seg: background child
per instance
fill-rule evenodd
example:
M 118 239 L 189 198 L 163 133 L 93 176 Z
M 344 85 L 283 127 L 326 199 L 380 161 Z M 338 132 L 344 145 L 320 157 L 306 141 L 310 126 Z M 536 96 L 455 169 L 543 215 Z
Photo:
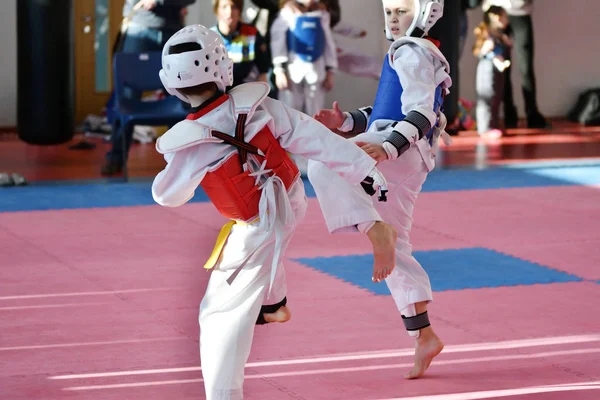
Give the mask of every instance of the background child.
M 338 66 L 335 44 L 330 27 L 330 14 L 321 7 L 318 0 L 299 0 L 301 12 L 297 12 L 291 7 L 284 6 L 271 27 L 271 50 L 276 82 L 279 91 L 279 99 L 292 108 L 312 115 L 324 107 L 325 93 L 334 87 L 334 72 Z
M 353 184 L 358 184 L 369 176 L 378 187 L 385 186 L 385 180 L 374 166 L 375 162 L 357 146 L 332 134 L 321 124 L 303 114 L 267 97 L 270 85 L 260 82 L 241 85 L 224 94 L 233 79 L 232 60 L 228 57 L 223 41 L 217 33 L 200 25 L 185 27 L 165 43 L 160 76 L 167 91 L 193 106 L 193 112 L 157 140 L 157 152 L 164 154 L 167 165 L 156 177 L 152 186 L 153 199 L 163 206 L 176 207 L 184 204 L 194 196 L 196 188 L 200 185 L 220 213 L 231 220 L 221 231 L 214 250 L 205 268 L 214 268 L 200 307 L 200 353 L 207 400 L 243 400 L 244 367 L 250 353 L 255 323 L 286 321 L 290 317 L 286 307 L 286 285 L 283 256 L 296 226 L 303 218 L 307 204 L 303 183 L 296 167 L 286 153 L 298 153 L 310 159 L 319 160 Z M 393 268 L 395 230 L 378 219 L 366 233 L 374 245 L 376 273 Z
M 510 61 L 506 60 L 505 56 L 510 50 L 511 42 L 509 37 L 504 32 L 508 23 L 508 17 L 506 12 L 502 7 L 492 6 L 484 13 L 482 22 L 474 31 L 476 38 L 472 53 L 479 58 L 476 76 L 476 90 L 477 96 L 476 117 L 478 133 L 483 136 L 496 138 L 501 136 L 499 111 L 504 95 L 505 70 L 510 66 Z
M 241 22 L 241 14 L 244 7 L 244 0 L 213 0 L 213 10 L 217 19 L 217 25 L 211 28 L 220 34 L 225 44 L 228 53 L 233 62 L 233 85 L 234 87 L 243 83 L 259 81 L 267 82 L 267 74 L 271 65 L 271 61 L 269 57 L 267 44 L 262 36 L 254 26 Z

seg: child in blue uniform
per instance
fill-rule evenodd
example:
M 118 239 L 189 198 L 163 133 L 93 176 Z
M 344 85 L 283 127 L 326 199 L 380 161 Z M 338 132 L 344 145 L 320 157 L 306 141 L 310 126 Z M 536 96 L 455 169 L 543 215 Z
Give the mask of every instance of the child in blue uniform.
M 320 5 L 318 0 L 300 0 L 297 7 L 301 12 L 296 11 L 293 7 L 284 7 L 271 27 L 271 50 L 277 87 L 280 91 L 280 100 L 292 108 L 312 115 L 324 107 L 325 93 L 333 88 L 334 82 L 334 73 L 338 66 L 335 43 L 330 27 L 330 14 Z

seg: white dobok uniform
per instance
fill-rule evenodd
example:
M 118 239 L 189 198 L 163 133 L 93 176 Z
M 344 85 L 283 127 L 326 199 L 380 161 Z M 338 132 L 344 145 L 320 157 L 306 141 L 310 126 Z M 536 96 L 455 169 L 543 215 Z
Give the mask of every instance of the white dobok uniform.
M 311 116 L 324 107 L 325 101 L 325 91 L 322 86 L 326 76 L 327 69 L 336 70 L 338 66 L 336 47 L 330 27 L 330 15 L 325 11 L 313 11 L 300 14 L 284 7 L 273 23 L 271 29 L 271 48 L 273 63 L 276 69 L 282 64 L 288 75 L 289 90 L 279 91 L 279 98 L 287 105 Z M 314 30 L 321 33 L 322 44 L 319 39 L 314 43 L 308 43 L 318 49 L 312 58 L 300 55 L 290 47 L 290 35 L 295 32 L 299 35 L 306 33 L 306 41 L 315 40 Z M 309 54 L 312 49 L 305 49 Z
M 409 122 L 384 119 L 368 120 L 369 127 L 366 132 L 355 136 L 350 140 L 382 144 L 392 132 L 392 124 L 397 122 L 395 129 L 411 140 L 410 148 L 397 158 L 380 162 L 378 168 L 386 178 L 389 190 L 387 202 L 379 202 L 364 193 L 360 186 L 352 185 L 340 179 L 322 163 L 309 161 L 308 176 L 317 194 L 329 231 L 333 233 L 357 231 L 356 225 L 362 222 L 381 219 L 395 227 L 398 232 L 396 251 L 396 267 L 386 281 L 398 308 L 404 316 L 415 316 L 414 303 L 433 300 L 429 277 L 417 260 L 413 257 L 410 236 L 415 203 L 428 174 L 434 167 L 437 141 L 444 127 L 434 128 L 432 145 L 426 137 L 418 140 L 417 128 Z M 387 60 L 397 75 L 403 92 L 388 94 L 402 109 L 402 114 L 406 115 L 414 109 L 427 118 L 432 128 L 438 123 L 438 119 L 446 118 L 434 111 L 435 91 L 441 84 L 446 90 L 451 84 L 448 63 L 437 47 L 428 40 L 405 37 L 397 40 L 391 45 Z M 346 119 L 340 130 L 351 131 L 354 126 L 354 119 L 347 112 Z M 345 199 L 341 204 L 329 199 Z M 372 111 L 372 115 L 376 114 L 377 102 Z M 366 112 L 362 114 L 369 118 L 370 113 Z
M 262 305 L 278 304 L 286 295 L 285 275 L 282 258 L 294 230 L 305 214 L 307 203 L 303 183 L 298 173 L 287 190 L 279 177 L 272 175 L 260 163 L 248 164 L 248 171 L 262 189 L 260 196 L 259 212 L 254 218 L 234 224 L 212 272 L 199 312 L 201 362 L 207 400 L 242 400 L 243 396 L 244 367 L 249 355 L 256 321 Z M 192 198 L 196 189 L 209 173 L 218 169 L 232 157 L 238 157 L 238 149 L 215 137 L 211 132 L 218 131 L 234 135 L 238 114 L 247 114 L 244 136 L 245 142 L 249 142 L 267 128 L 286 151 L 320 161 L 352 184 L 359 184 L 374 167 L 375 163 L 368 155 L 352 143 L 334 135 L 321 124 L 303 114 L 267 97 L 269 85 L 262 83 L 248 83 L 231 90 L 176 125 L 157 140 L 156 149 L 164 155 L 168 165 L 155 178 L 152 188 L 153 197 L 158 204 L 170 207 L 180 206 Z

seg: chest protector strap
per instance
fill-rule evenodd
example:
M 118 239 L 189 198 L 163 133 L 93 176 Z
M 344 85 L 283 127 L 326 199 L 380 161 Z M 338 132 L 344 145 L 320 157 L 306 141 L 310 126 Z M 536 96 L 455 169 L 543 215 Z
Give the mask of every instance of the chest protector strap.
M 244 141 L 245 125 L 247 118 L 247 114 L 240 114 L 237 119 L 235 134 L 235 137 L 222 132 L 216 131 L 211 132 L 212 136 L 216 137 L 231 145 L 235 146 L 238 151 L 241 166 L 244 168 L 247 160 L 247 153 L 264 156 L 264 153 L 259 149 L 251 144 Z

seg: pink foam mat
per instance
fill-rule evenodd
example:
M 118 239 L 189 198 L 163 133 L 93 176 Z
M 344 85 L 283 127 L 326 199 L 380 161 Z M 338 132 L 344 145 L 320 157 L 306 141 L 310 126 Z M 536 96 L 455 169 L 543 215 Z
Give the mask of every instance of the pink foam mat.
M 201 269 L 223 220 L 209 204 L 195 203 L 179 209 L 141 207 L 0 214 L 0 399 L 204 399 L 198 351 L 197 308 L 210 275 Z M 429 310 L 436 330 L 446 344 L 446 349 L 433 364 L 425 380 L 406 382 L 401 376 L 410 369 L 412 340 L 405 334 L 399 314 L 390 296 L 380 296 L 295 262 L 295 258 L 369 253 L 369 244 L 362 235 L 328 235 L 315 200 L 311 199 L 307 218 L 298 229 L 287 255 L 288 296 L 294 318 L 287 324 L 257 327 L 252 353 L 246 371 L 246 400 L 306 399 L 385 400 L 405 398 L 446 400 L 470 398 L 597 399 L 600 379 L 600 320 L 593 312 L 600 303 L 600 285 L 591 281 L 437 292 Z M 597 280 L 599 230 L 588 222 L 598 219 L 599 192 L 594 189 L 570 187 L 463 192 L 425 193 L 420 197 L 412 236 L 415 250 L 424 251 L 452 248 L 485 247 L 577 275 L 587 280 Z M 580 199 L 581 211 L 572 206 Z

